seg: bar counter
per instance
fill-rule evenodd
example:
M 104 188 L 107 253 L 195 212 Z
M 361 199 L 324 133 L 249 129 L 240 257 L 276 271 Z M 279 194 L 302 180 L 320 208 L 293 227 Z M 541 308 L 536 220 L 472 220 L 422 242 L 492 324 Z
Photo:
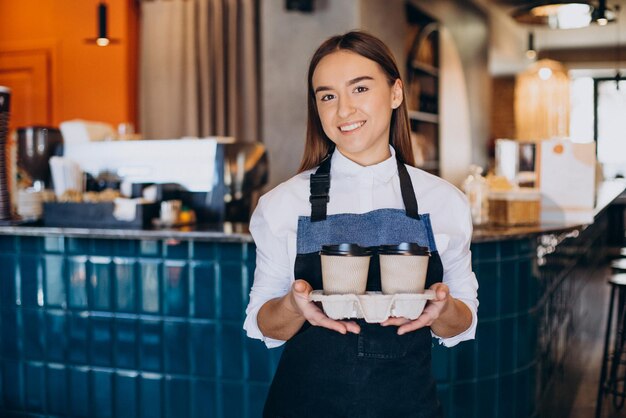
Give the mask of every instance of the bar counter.
M 261 417 L 262 405 L 282 349 L 267 350 L 261 342 L 247 338 L 241 329 L 255 265 L 255 246 L 244 224 L 165 230 L 109 230 L 0 226 L 0 416 L 150 417 Z M 599 192 L 593 225 L 544 225 L 507 229 L 476 228 L 472 243 L 472 262 L 479 281 L 479 320 L 476 339 L 448 349 L 433 343 L 433 367 L 446 417 L 532 417 L 551 409 L 550 389 L 563 384 L 565 357 L 586 355 L 575 351 L 575 340 L 586 317 L 575 307 L 587 279 L 603 265 L 608 225 L 607 207 L 626 189 L 626 182 L 604 182 Z

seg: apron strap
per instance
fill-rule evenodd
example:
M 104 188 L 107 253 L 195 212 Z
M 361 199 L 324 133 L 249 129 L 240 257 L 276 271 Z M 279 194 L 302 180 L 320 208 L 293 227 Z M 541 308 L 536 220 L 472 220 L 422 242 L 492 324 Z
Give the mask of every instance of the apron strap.
M 410 176 L 407 169 L 403 162 L 398 159 L 397 158 L 398 170 L 401 192 L 407 216 L 415 219 L 419 220 L 420 218 L 418 211 L 418 205 L 414 189 L 411 180 Z
M 310 175 L 310 195 L 309 200 L 311 204 L 311 222 L 316 222 L 326 220 L 327 214 L 327 207 L 329 200 L 331 158 L 332 152 L 327 155 L 318 168 L 315 173 Z M 409 175 L 405 165 L 398 158 L 397 161 L 401 192 L 406 213 L 408 217 L 419 220 L 418 205 L 413 186 Z
M 318 168 L 315 173 L 310 175 L 310 195 L 309 200 L 311 204 L 311 222 L 314 222 L 326 220 L 327 212 L 327 205 L 329 201 L 330 177 L 330 163 L 332 152 L 327 155 Z

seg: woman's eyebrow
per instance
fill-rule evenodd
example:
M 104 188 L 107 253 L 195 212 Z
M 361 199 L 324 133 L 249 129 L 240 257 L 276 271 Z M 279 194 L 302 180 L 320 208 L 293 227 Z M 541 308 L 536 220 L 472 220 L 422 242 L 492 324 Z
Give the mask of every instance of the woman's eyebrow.
M 346 83 L 347 87 L 358 83 L 365 80 L 374 80 L 373 77 L 369 76 L 361 76 L 350 80 Z M 320 86 L 315 89 L 314 93 L 316 94 L 321 91 L 325 91 L 332 90 L 331 87 L 325 86 Z
M 348 81 L 347 86 L 350 86 L 365 80 L 373 80 L 373 78 L 369 76 L 361 76 Z

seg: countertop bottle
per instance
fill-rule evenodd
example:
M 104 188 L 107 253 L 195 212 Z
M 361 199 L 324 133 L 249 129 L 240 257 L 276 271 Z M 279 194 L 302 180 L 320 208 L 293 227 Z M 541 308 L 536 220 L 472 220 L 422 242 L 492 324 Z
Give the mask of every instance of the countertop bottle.
M 488 219 L 488 196 L 489 188 L 486 180 L 482 175 L 483 169 L 476 165 L 470 165 L 470 173 L 463 183 L 462 187 L 464 192 L 468 198 L 470 206 L 472 219 L 474 225 L 481 225 L 487 223 Z

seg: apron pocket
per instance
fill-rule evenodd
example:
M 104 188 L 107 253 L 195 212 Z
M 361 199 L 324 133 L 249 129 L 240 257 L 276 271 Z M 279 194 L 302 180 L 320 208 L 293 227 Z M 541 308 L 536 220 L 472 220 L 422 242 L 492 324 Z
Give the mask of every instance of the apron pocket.
M 390 326 L 384 327 L 377 324 L 371 324 L 359 321 L 362 330 L 358 336 L 358 356 L 361 357 L 383 359 L 395 359 L 405 357 L 415 345 L 424 330 L 419 330 L 402 335 L 397 334 L 398 326 Z

